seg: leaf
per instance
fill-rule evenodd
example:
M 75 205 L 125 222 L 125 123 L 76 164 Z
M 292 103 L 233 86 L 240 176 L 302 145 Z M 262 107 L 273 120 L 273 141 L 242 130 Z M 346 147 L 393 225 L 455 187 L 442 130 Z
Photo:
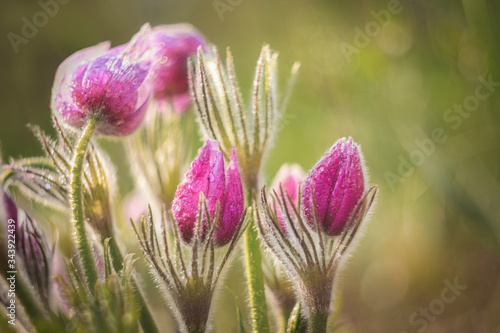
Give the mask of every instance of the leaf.
M 8 190 L 16 202 L 20 200 L 25 203 L 27 207 L 32 207 L 39 203 L 50 208 L 63 212 L 67 212 L 68 206 L 67 202 L 68 190 L 64 185 L 59 173 L 58 173 L 50 159 L 42 157 L 26 158 L 11 162 L 11 164 L 2 166 L 0 170 L 0 185 Z
M 231 289 L 227 286 L 224 287 L 233 295 L 235 302 L 236 306 L 236 310 L 238 319 L 239 329 L 240 333 L 245 333 L 244 323 L 243 318 L 239 305 L 238 297 L 237 296 L 232 289 Z
M 291 313 L 288 321 L 286 333 L 299 333 L 306 332 L 307 330 L 307 324 L 305 319 L 302 315 L 301 310 L 302 308 L 300 302 L 295 305 L 295 306 Z

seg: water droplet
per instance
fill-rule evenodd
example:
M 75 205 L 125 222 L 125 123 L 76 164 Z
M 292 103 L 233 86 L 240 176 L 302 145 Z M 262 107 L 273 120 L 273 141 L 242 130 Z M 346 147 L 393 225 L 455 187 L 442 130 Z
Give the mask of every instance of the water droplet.
M 159 60 L 160 64 L 164 64 L 167 63 L 168 59 L 168 58 L 167 56 L 163 56 L 162 58 L 161 56 L 160 62 Z

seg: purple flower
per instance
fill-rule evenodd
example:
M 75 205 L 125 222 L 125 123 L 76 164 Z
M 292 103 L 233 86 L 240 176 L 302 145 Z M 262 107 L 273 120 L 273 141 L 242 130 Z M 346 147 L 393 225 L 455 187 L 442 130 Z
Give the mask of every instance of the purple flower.
M 211 224 L 216 218 L 218 225 L 214 232 L 214 241 L 216 246 L 222 246 L 228 243 L 233 237 L 242 217 L 244 209 L 244 200 L 241 179 L 235 150 L 233 148 L 228 169 L 224 171 L 224 159 L 216 141 L 208 140 L 204 146 L 198 151 L 198 156 L 191 165 L 182 182 L 177 189 L 172 206 L 172 212 L 182 239 L 185 243 L 191 243 L 194 234 L 197 218 L 199 213 L 203 213 L 201 224 L 201 240 L 205 237 L 209 229 L 208 222 L 203 209 L 199 212 L 199 203 L 200 193 L 202 193 L 206 201 Z M 219 216 L 215 216 L 217 204 L 219 202 Z
M 75 127 L 82 128 L 90 117 L 97 116 L 100 120 L 97 128 L 97 132 L 104 135 L 127 135 L 134 131 L 141 122 L 148 104 L 150 93 L 150 85 L 147 79 L 150 69 L 150 62 L 147 58 L 149 54 L 149 25 L 144 25 L 138 34 L 133 37 L 129 43 L 110 49 L 110 43 L 106 42 L 78 51 L 66 59 L 58 68 L 53 85 L 51 106 L 56 115 L 66 123 Z
M 188 76 L 187 61 L 190 56 L 195 55 L 199 46 L 204 48 L 206 43 L 201 33 L 192 26 L 188 24 L 176 24 L 174 25 L 162 25 L 154 27 L 151 32 L 152 60 L 152 86 L 154 99 L 160 102 L 170 101 L 177 112 L 181 112 L 187 109 L 191 101 L 190 95 L 188 89 Z
M 288 198 L 286 196 L 288 195 L 292 201 L 293 205 L 297 206 L 298 202 L 298 196 L 299 188 L 305 177 L 304 172 L 300 166 L 294 164 L 292 165 L 284 164 L 279 170 L 273 182 L 272 191 L 275 191 L 278 195 L 283 204 L 287 204 L 288 209 L 293 213 L 293 208 L 289 204 Z M 276 216 L 282 229 L 286 233 L 287 228 L 284 217 L 278 202 L 274 201 Z M 282 197 L 280 185 L 281 184 L 285 198 Z
M 316 213 L 320 229 L 330 236 L 338 235 L 342 232 L 354 213 L 365 191 L 365 182 L 361 154 L 358 145 L 353 142 L 351 138 L 347 139 L 343 138 L 337 141 L 309 173 L 302 186 L 301 203 L 302 214 L 309 225 L 314 229 L 316 228 Z

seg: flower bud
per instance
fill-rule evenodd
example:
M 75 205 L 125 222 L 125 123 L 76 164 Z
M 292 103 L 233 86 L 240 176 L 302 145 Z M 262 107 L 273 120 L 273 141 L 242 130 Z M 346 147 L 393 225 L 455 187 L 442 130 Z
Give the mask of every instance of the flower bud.
M 299 165 L 295 164 L 290 165 L 284 164 L 279 170 L 273 182 L 272 188 L 271 192 L 276 192 L 283 204 L 289 205 L 288 195 L 293 203 L 296 207 L 298 203 L 298 194 L 301 183 L 304 181 L 305 175 L 304 171 Z M 279 204 L 275 199 L 274 202 L 276 216 L 281 227 L 284 232 L 287 230 L 285 220 Z M 292 207 L 288 206 L 289 210 L 293 209 Z M 280 192 L 282 187 L 283 193 Z M 283 194 L 286 197 L 282 197 Z
M 182 240 L 186 243 L 190 243 L 194 234 L 198 216 L 202 213 L 201 228 L 201 239 L 204 239 L 209 228 L 209 223 L 216 221 L 220 224 L 214 230 L 214 241 L 217 246 L 222 246 L 228 243 L 232 238 L 242 217 L 244 208 L 244 200 L 240 174 L 235 150 L 233 149 L 228 170 L 225 173 L 223 154 L 220 150 L 216 141 L 208 140 L 204 146 L 199 150 L 198 155 L 185 175 L 182 183 L 178 186 L 172 206 L 172 212 L 179 229 Z M 203 193 L 208 211 L 209 219 L 205 216 L 204 209 L 199 210 L 200 193 Z M 214 216 L 218 206 L 218 216 Z
M 75 127 L 82 128 L 90 117 L 98 117 L 100 120 L 96 130 L 99 134 L 108 135 L 126 135 L 131 133 L 139 126 L 146 110 L 150 94 L 150 87 L 147 79 L 150 68 L 148 39 L 150 30 L 149 25 L 144 25 L 139 33 L 135 35 L 129 43 L 110 49 L 110 43 L 106 42 L 78 51 L 66 59 L 58 68 L 53 85 L 51 107 L 54 113 L 67 124 Z
M 365 182 L 362 163 L 363 159 L 359 147 L 350 139 L 342 138 L 336 142 L 317 164 L 312 168 L 302 186 L 301 201 L 301 207 L 303 216 L 309 225 L 316 231 L 316 218 L 321 230 L 330 236 L 339 235 L 351 219 L 365 191 Z
M 30 217 L 26 215 L 22 219 L 17 234 L 17 242 L 16 247 L 23 266 L 29 280 L 35 289 L 44 305 L 49 305 L 50 287 L 50 269 L 52 258 L 52 253 L 49 248 L 47 241 L 43 233 L 34 220 Z
M 175 111 L 180 112 L 186 110 L 190 103 L 191 99 L 188 89 L 188 76 L 187 61 L 190 56 L 195 55 L 199 46 L 205 47 L 206 43 L 201 33 L 192 26 L 188 24 L 177 24 L 173 25 L 162 25 L 154 27 L 151 32 L 152 60 L 152 86 L 154 99 L 160 102 L 167 101 L 171 102 Z

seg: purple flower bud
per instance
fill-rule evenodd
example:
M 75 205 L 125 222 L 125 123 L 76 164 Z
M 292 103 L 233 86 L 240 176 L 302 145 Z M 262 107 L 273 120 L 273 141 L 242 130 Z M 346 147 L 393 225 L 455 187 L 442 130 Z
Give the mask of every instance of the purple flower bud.
M 75 127 L 82 128 L 90 116 L 98 116 L 100 120 L 96 132 L 106 135 L 127 135 L 134 131 L 141 122 L 148 104 L 150 93 L 150 85 L 147 79 L 150 68 L 148 39 L 150 31 L 149 25 L 144 25 L 138 34 L 133 37 L 129 43 L 110 49 L 109 41 L 79 51 L 67 58 L 58 68 L 53 85 L 51 107 L 57 116 L 70 125 Z
M 123 212 L 124 216 L 128 219 L 132 219 L 134 221 L 140 220 L 142 215 L 146 215 L 147 211 L 148 203 L 143 193 L 138 190 L 136 190 L 131 193 L 124 199 L 123 208 Z
M 309 225 L 314 229 L 316 228 L 315 213 L 316 213 L 320 229 L 330 236 L 338 235 L 342 232 L 354 213 L 364 193 L 365 187 L 365 182 L 362 163 L 362 157 L 358 145 L 353 142 L 351 138 L 347 139 L 343 138 L 336 142 L 317 164 L 312 168 L 302 186 L 301 203 L 302 214 Z
M 238 162 L 235 148 L 233 146 L 227 173 L 225 188 L 225 198 L 224 206 L 221 206 L 222 217 L 220 219 L 220 227 L 215 229 L 214 236 L 216 245 L 222 246 L 230 242 L 236 231 L 238 225 L 242 217 L 244 209 L 244 198 Z
M 289 204 L 288 198 L 286 196 L 288 195 L 292 201 L 293 205 L 297 206 L 298 202 L 298 196 L 299 188 L 305 177 L 305 173 L 299 165 L 294 164 L 292 165 L 284 164 L 279 170 L 273 182 L 271 192 L 276 192 L 283 204 L 287 204 L 291 212 L 293 212 L 293 208 Z M 274 201 L 276 216 L 281 227 L 285 233 L 287 229 L 284 217 L 278 202 Z M 285 198 L 282 197 L 280 185 L 281 184 Z
M 193 161 L 189 170 L 185 175 L 182 183 L 178 186 L 172 206 L 172 213 L 179 229 L 182 240 L 186 243 L 190 243 L 194 235 L 196 223 L 199 212 L 199 203 L 200 193 L 204 194 L 211 223 L 214 221 L 216 208 L 219 202 L 218 226 L 214 232 L 214 241 L 216 246 L 223 246 L 231 240 L 242 217 L 244 208 L 244 200 L 241 179 L 236 154 L 233 148 L 228 170 L 225 173 L 223 154 L 220 150 L 216 141 L 208 140 L 204 146 L 198 151 L 198 157 Z M 202 210 L 203 215 L 201 223 L 201 239 L 204 239 L 209 228 L 207 219 Z
M 45 236 L 36 223 L 32 218 L 26 215 L 21 222 L 16 237 L 16 248 L 29 280 L 35 289 L 44 305 L 49 305 L 50 287 L 50 275 L 52 255 Z
M 161 102 L 170 101 L 177 112 L 182 112 L 187 109 L 191 101 L 190 95 L 188 89 L 188 76 L 187 61 L 190 56 L 195 55 L 199 46 L 205 47 L 206 43 L 201 33 L 192 26 L 188 24 L 177 24 L 173 25 L 162 25 L 152 28 L 151 44 L 153 52 L 152 57 L 152 71 L 153 75 L 152 82 L 153 95 L 156 100 Z

